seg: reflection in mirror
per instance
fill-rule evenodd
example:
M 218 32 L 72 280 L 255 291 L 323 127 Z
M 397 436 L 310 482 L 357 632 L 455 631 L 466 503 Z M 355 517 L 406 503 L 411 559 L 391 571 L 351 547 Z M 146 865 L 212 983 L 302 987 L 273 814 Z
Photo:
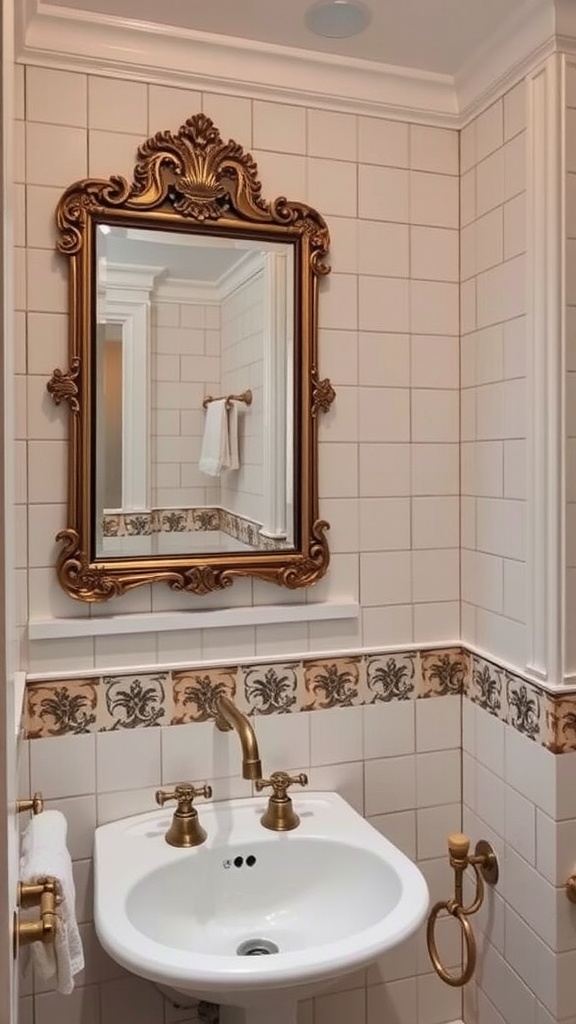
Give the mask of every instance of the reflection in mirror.
M 96 443 L 95 530 L 98 556 L 174 554 L 294 548 L 293 485 L 293 331 L 294 279 L 292 244 L 204 236 L 100 224 L 97 233 L 97 282 Z

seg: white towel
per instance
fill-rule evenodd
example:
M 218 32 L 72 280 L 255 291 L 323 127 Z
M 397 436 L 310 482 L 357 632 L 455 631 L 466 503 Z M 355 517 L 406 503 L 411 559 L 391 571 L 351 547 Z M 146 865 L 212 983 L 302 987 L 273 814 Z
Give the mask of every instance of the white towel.
M 231 401 L 227 410 L 228 444 L 229 452 L 228 465 L 222 468 L 233 470 L 237 470 L 240 466 L 239 457 L 238 434 L 238 406 L 235 401 Z
M 32 943 L 31 952 L 35 968 L 44 979 L 56 976 L 57 991 L 66 994 L 72 993 L 74 986 L 73 977 L 84 968 L 83 950 L 75 915 L 75 889 L 70 855 L 66 845 L 67 823 L 61 811 L 43 811 L 32 817 L 22 836 L 22 851 L 20 865 L 20 879 L 26 883 L 37 883 L 47 877 L 56 877 L 60 900 L 56 909 L 57 924 L 54 944 Z
M 212 400 L 208 405 L 199 464 L 200 471 L 211 476 L 219 476 L 223 470 L 239 469 L 238 430 L 238 410 L 235 402 L 224 399 Z

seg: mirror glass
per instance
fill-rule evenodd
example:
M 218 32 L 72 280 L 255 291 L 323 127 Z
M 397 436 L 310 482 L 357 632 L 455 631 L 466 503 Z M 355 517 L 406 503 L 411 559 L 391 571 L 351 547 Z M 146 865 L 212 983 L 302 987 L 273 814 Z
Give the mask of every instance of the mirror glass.
M 95 532 L 97 557 L 294 549 L 293 480 L 294 411 L 293 407 L 294 275 L 292 244 L 100 224 L 96 233 L 97 305 L 95 422 L 96 432 Z

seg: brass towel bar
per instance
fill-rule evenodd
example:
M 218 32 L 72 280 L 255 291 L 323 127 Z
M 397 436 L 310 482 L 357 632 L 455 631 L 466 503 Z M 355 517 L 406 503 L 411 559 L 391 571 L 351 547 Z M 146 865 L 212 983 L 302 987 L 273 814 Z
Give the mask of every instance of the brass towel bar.
M 203 399 L 202 406 L 206 409 L 209 404 L 215 401 L 226 400 L 226 408 L 230 408 L 233 401 L 241 402 L 249 406 L 252 404 L 253 396 L 251 389 L 248 389 L 239 394 L 233 394 L 217 396 L 207 396 Z
M 31 799 L 24 799 L 16 801 L 16 809 L 17 813 L 31 811 L 33 815 L 41 814 L 44 809 L 44 802 L 42 792 L 35 792 Z
M 55 878 L 47 877 L 36 883 L 18 883 L 18 906 L 23 909 L 35 907 L 40 907 L 40 918 L 35 921 L 21 921 L 16 911 L 14 915 L 14 930 L 13 934 L 14 952 L 15 958 L 20 947 L 36 942 L 41 942 L 46 944 L 54 942 L 57 925 L 57 915 L 56 908 L 59 902 L 58 884 Z

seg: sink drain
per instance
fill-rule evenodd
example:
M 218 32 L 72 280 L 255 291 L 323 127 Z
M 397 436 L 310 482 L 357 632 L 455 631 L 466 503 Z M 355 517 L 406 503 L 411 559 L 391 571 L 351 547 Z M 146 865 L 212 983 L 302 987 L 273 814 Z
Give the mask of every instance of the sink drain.
M 237 948 L 237 955 L 242 956 L 258 956 L 274 954 L 279 952 L 279 947 L 272 941 L 260 938 L 254 938 L 243 941 Z

